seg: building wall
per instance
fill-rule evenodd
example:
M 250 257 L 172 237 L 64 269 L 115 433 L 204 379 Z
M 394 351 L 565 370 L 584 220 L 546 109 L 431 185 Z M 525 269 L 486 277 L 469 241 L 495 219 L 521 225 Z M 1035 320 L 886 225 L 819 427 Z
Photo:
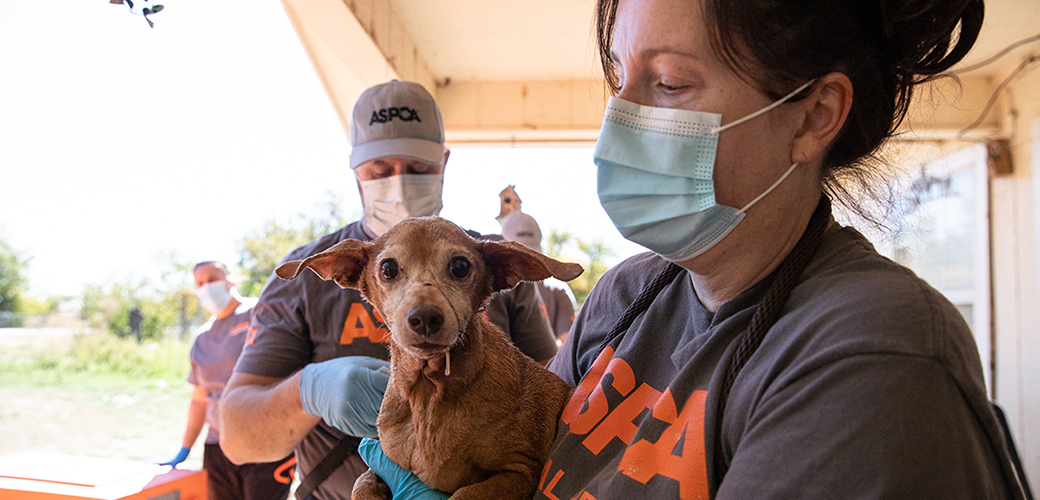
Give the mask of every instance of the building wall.
M 1036 69 L 1024 72 L 1009 85 L 1000 97 L 1006 109 L 1002 114 L 1001 130 L 1010 143 L 1013 172 L 1006 175 L 991 175 L 992 266 L 993 312 L 995 351 L 995 399 L 1006 411 L 1012 431 L 1029 478 L 1040 482 L 1040 415 L 1040 338 L 1037 311 L 1040 307 L 1037 271 L 1040 255 L 1035 236 L 1040 233 L 1040 217 L 1037 217 L 1035 200 L 1040 190 L 1040 178 L 1034 174 L 1040 164 L 1040 74 Z
M 1040 487 L 1040 315 L 1040 275 L 1040 249 L 1036 237 L 1040 232 L 1040 216 L 1035 201 L 1040 195 L 1040 157 L 1040 62 L 1029 66 L 1000 90 L 1001 84 L 1028 55 L 1007 56 L 998 68 L 989 68 L 981 76 L 963 75 L 960 80 L 946 79 L 920 89 L 899 137 L 903 150 L 887 156 L 898 164 L 909 168 L 945 155 L 968 144 L 1007 140 L 1011 159 L 1011 173 L 990 168 L 989 179 L 991 297 L 992 303 L 992 397 L 1005 411 L 1028 478 Z M 999 95 L 992 108 L 973 130 L 962 134 L 963 129 L 976 122 L 994 93 Z

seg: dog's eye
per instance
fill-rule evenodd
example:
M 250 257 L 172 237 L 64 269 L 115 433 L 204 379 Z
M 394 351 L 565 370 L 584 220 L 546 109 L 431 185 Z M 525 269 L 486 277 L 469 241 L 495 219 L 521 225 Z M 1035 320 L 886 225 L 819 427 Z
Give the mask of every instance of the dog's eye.
M 396 261 L 392 260 L 385 260 L 381 265 L 381 275 L 383 279 L 389 280 L 393 280 L 398 276 L 399 272 L 398 265 Z
M 465 257 L 456 257 L 451 260 L 449 267 L 452 275 L 457 278 L 461 279 L 467 277 L 470 271 L 470 263 Z

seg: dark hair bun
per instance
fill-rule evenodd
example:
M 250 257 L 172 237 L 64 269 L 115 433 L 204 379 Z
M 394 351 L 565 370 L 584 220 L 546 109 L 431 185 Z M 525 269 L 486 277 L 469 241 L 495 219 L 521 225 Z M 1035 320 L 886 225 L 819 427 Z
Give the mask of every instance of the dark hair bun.
M 881 5 L 883 26 L 897 74 L 906 75 L 924 75 L 924 80 L 947 70 L 963 58 L 976 41 L 983 23 L 984 5 L 982 0 L 882 0 Z

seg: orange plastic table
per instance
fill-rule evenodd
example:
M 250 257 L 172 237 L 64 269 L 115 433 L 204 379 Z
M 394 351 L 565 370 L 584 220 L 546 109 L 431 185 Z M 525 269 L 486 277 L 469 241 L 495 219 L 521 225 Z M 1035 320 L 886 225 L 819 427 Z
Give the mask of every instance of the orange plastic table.
M 206 471 L 175 469 L 169 467 L 132 461 L 41 453 L 27 452 L 0 456 L 0 500 L 15 500 L 129 499 L 138 500 L 206 500 Z

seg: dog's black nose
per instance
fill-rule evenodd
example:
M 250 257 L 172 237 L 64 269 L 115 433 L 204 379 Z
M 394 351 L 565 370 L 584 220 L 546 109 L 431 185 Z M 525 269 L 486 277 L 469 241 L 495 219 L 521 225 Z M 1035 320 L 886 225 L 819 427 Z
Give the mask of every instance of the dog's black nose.
M 410 328 L 415 332 L 425 337 L 435 334 L 441 329 L 444 324 L 444 313 L 439 307 L 432 305 L 424 305 L 414 307 L 410 310 L 407 319 Z

